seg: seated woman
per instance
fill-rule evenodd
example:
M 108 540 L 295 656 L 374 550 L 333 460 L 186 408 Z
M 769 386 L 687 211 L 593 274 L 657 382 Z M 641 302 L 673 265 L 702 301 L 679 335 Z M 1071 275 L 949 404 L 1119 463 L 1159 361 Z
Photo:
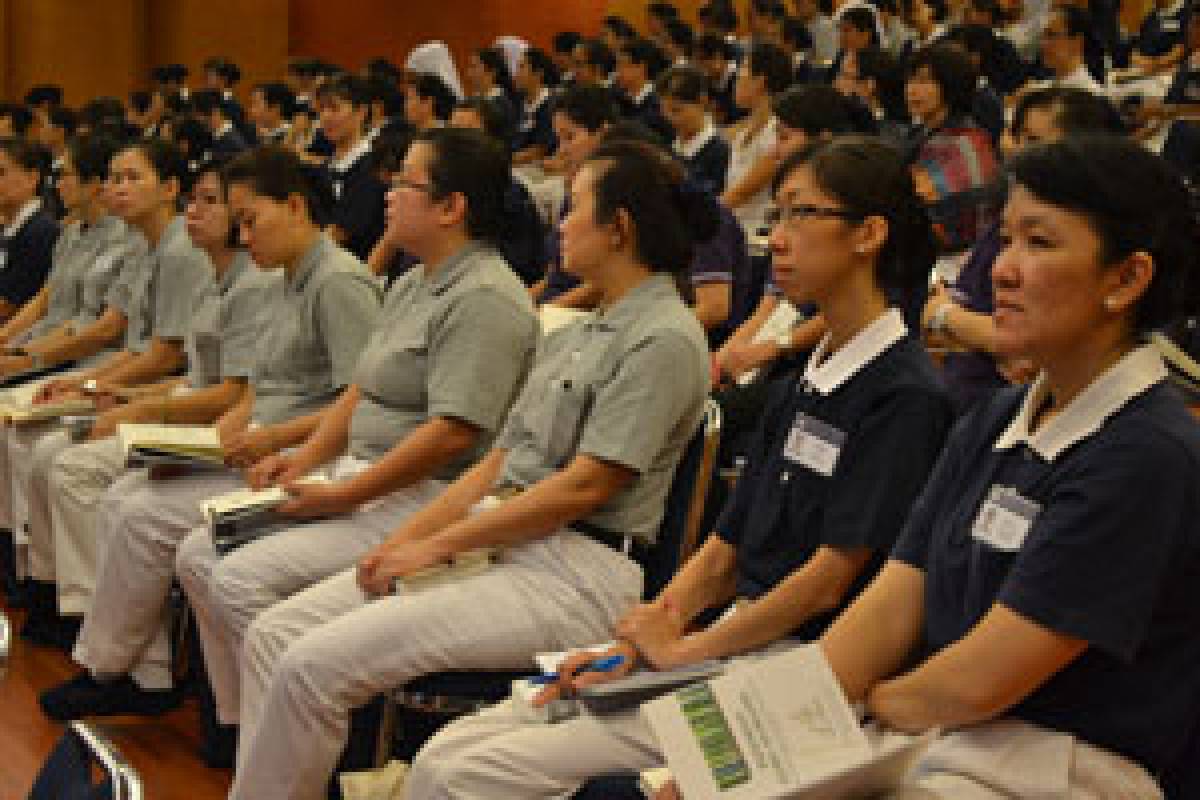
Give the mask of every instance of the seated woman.
M 84 136 L 69 143 L 61 165 L 57 193 L 72 221 L 66 224 L 55 246 L 49 275 L 45 284 L 16 314 L 0 327 L 0 343 L 6 352 L 0 358 L 0 376 L 7 376 L 57 364 L 63 359 L 55 357 L 51 343 L 79 334 L 102 315 L 108 289 L 122 269 L 121 250 L 125 247 L 126 228 L 119 218 L 109 214 L 104 195 L 109 162 L 117 149 L 115 141 L 103 136 Z
M 817 304 L 830 330 L 804 368 L 775 383 L 757 432 L 753 458 L 710 538 L 652 603 L 632 607 L 616 627 L 618 641 L 609 654 L 624 656 L 624 664 L 608 676 L 576 671 L 595 654 L 572 657 L 560 669 L 561 685 L 545 691 L 539 703 L 567 690 L 625 676 L 636 666 L 670 668 L 754 652 L 787 637 L 814 640 L 867 583 L 885 559 L 898 531 L 895 521 L 907 514 L 936 460 L 952 415 L 930 360 L 885 295 L 891 288 L 923 283 L 935 253 L 933 233 L 900 153 L 876 140 L 853 137 L 812 145 L 785 161 L 774 184 L 779 218 L 771 234 L 778 284 L 792 302 Z M 556 725 L 523 721 L 515 700 L 444 728 L 418 755 L 407 783 L 408 798 L 562 798 L 593 775 L 661 765 L 662 756 L 648 725 L 636 715 L 582 716 Z M 689 633 L 689 624 L 705 609 L 722 606 L 740 597 L 739 610 L 705 629 Z M 831 449 L 827 461 L 809 457 L 813 436 Z
M 922 313 L 922 325 L 932 337 L 931 342 L 947 345 L 947 351 L 942 361 L 943 373 L 957 411 L 961 412 L 1010 382 L 1024 382 L 1033 376 L 1028 374 L 1028 365 L 999 358 L 995 352 L 993 311 L 992 268 L 1002 248 L 1001 224 L 997 221 L 981 235 L 952 283 L 937 282 L 931 290 Z M 1053 141 L 1068 135 L 1086 132 L 1120 133 L 1122 125 L 1119 115 L 1105 98 L 1082 89 L 1047 88 L 1027 92 L 1018 103 L 1012 121 L 1011 133 L 1005 140 L 1015 152 L 1028 145 Z
M 285 285 L 265 311 L 273 321 L 252 351 L 238 354 L 251 360 L 246 390 L 215 424 L 229 464 L 248 468 L 264 457 L 302 442 L 317 426 L 324 411 L 348 382 L 379 313 L 380 291 L 364 265 L 322 233 L 316 221 L 325 209 L 321 176 L 293 154 L 272 145 L 239 156 L 225 170 L 228 200 L 252 259 L 259 265 L 276 265 Z M 199 504 L 209 497 L 246 486 L 236 472 L 202 472 L 152 481 L 143 469 L 132 471 L 116 482 L 83 460 L 55 459 L 34 500 L 43 504 L 48 525 L 68 518 L 93 538 L 97 554 L 116 546 L 136 554 L 123 563 L 130 585 L 103 586 L 107 579 L 89 574 L 85 597 L 90 603 L 95 579 L 96 604 L 112 602 L 121 609 L 125 594 L 146 598 L 149 632 L 139 629 L 123 638 L 110 628 L 139 620 L 123 618 L 121 613 L 89 613 L 74 656 L 86 671 L 42 695 L 43 710 L 54 719 L 72 719 L 92 714 L 162 710 L 174 703 L 166 640 L 154 642 L 160 612 L 166 605 L 178 542 L 203 520 Z M 142 550 L 126 546 L 126 538 L 142 543 Z
M 640 560 L 656 537 L 673 474 L 702 417 L 709 380 L 704 331 L 678 295 L 675 281 L 687 266 L 694 240 L 711 236 L 718 220 L 710 195 L 684 192 L 683 169 L 656 151 L 632 143 L 600 147 L 576 174 L 572 187 L 572 211 L 563 224 L 563 246 L 569 268 L 602 291 L 601 310 L 548 336 L 543 342 L 529 379 L 492 448 L 482 460 L 353 567 L 263 612 L 250 627 L 241 656 L 241 739 L 232 798 L 321 798 L 344 742 L 351 710 L 383 691 L 430 672 L 449 669 L 502 669 L 526 666 L 535 653 L 601 637 L 643 589 Z M 488 569 L 406 589 L 407 576 L 483 547 L 498 551 Z
M 256 489 L 277 484 L 292 496 L 278 511 L 298 523 L 218 558 L 208 527 L 199 528 L 180 545 L 178 572 L 196 615 L 221 722 L 234 723 L 238 718 L 238 659 L 245 631 L 261 612 L 355 563 L 421 507 L 429 503 L 485 453 L 517 395 L 531 363 L 539 331 L 528 294 L 496 248 L 508 221 L 503 194 L 511 179 L 507 146 L 473 130 L 442 129 L 417 135 L 389 196 L 389 222 L 399 243 L 425 265 L 406 274 L 390 289 L 381 322 L 368 342 L 350 383 L 307 439 L 293 451 L 265 458 L 247 474 Z M 130 597 L 129 557 L 116 556 L 104 563 L 122 590 L 122 610 L 110 613 L 130 627 L 146 604 Z M 304 484 L 301 478 L 328 467 L 333 481 L 324 485 Z M 138 547 L 144 537 L 130 531 L 117 552 Z
M 44 176 L 50 169 L 50 154 L 41 146 L 16 138 L 0 138 L 0 218 L 3 222 L 0 251 L 0 320 L 8 320 L 41 290 L 51 266 L 54 247 L 60 233 L 60 227 L 51 210 L 43 208 L 40 193 Z
M 955 44 L 941 43 L 917 51 L 909 62 L 905 92 L 908 109 L 918 127 L 911 146 L 914 173 L 919 191 L 928 204 L 946 253 L 957 253 L 969 248 L 994 216 L 985 191 L 997 173 L 997 160 L 989 135 L 971 115 L 977 79 L 976 71 L 967 54 Z

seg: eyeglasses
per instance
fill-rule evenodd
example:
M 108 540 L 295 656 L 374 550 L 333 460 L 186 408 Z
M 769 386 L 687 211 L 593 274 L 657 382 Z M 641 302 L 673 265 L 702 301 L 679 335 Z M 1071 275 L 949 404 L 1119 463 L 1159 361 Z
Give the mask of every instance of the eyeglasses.
M 419 183 L 400 177 L 393 177 L 391 181 L 391 187 L 394 189 L 411 189 L 417 191 L 421 191 L 431 195 L 436 194 L 436 189 L 433 185 Z
M 845 209 L 822 207 L 809 204 L 797 204 L 781 207 L 773 207 L 768 210 L 766 218 L 770 226 L 793 223 L 802 220 L 812 218 L 833 218 L 851 221 L 860 221 L 864 219 L 863 214 Z

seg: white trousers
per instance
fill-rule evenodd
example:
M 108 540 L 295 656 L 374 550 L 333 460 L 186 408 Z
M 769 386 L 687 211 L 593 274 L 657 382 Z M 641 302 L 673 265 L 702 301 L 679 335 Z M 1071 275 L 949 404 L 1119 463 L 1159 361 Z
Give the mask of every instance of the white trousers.
M 207 498 L 244 486 L 238 473 L 206 473 L 152 481 L 143 469 L 127 473 L 106 492 L 102 504 L 107 520 L 99 529 L 102 542 L 91 612 L 86 617 L 72 657 L 96 676 L 130 674 L 142 688 L 161 689 L 171 687 L 168 618 L 168 599 L 179 541 L 203 522 L 200 503 Z
M 242 656 L 241 740 L 232 798 L 322 799 L 347 733 L 349 712 L 375 696 L 425 674 L 451 669 L 513 669 L 531 666 L 531 657 L 539 651 L 560 650 L 607 639 L 619 615 L 640 599 L 642 570 L 623 555 L 579 534 L 564 531 L 508 550 L 496 564 L 481 574 L 373 600 L 357 586 L 354 568 L 347 570 L 263 612 L 248 630 Z
M 239 721 L 239 657 L 245 632 L 260 613 L 291 596 L 355 564 L 368 550 L 381 543 L 410 515 L 432 501 L 446 487 L 443 481 L 427 480 L 385 496 L 346 517 L 298 525 L 247 544 L 223 557 L 217 557 L 208 528 L 197 528 L 182 542 L 177 559 L 177 571 L 196 618 L 220 720 L 228 725 Z
M 651 729 L 637 712 L 594 717 L 587 714 L 553 725 L 531 720 L 509 701 L 449 724 L 430 740 L 417 756 L 405 784 L 406 800 L 530 800 L 569 797 L 592 776 L 664 766 L 664 759 Z M 1047 730 L 1016 719 L 999 719 L 947 734 L 935 741 L 915 771 L 911 784 L 889 796 L 895 800 L 1105 800 L 1160 800 L 1162 792 L 1144 770 L 1122 757 L 1078 740 L 1068 734 Z M 887 733 L 868 727 L 868 735 L 877 742 Z
M 403 786 L 406 800 L 533 800 L 571 797 L 590 777 L 628 771 L 637 772 L 666 765 L 653 731 L 636 711 L 598 717 L 585 714 L 556 724 L 532 721 L 509 701 L 448 724 L 421 749 Z M 947 734 L 934 742 L 914 771 L 911 784 L 887 796 L 893 800 L 1159 800 L 1163 794 L 1147 772 L 1125 758 L 1069 736 L 1017 720 L 995 720 Z M 890 734 L 869 726 L 868 737 L 877 742 Z

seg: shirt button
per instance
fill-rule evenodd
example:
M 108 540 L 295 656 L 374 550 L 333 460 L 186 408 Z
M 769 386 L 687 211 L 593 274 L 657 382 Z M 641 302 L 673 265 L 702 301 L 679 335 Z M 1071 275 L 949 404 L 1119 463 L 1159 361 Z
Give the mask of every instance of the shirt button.
M 790 479 L 790 471 L 785 471 L 781 473 L 780 479 L 781 483 L 787 483 Z

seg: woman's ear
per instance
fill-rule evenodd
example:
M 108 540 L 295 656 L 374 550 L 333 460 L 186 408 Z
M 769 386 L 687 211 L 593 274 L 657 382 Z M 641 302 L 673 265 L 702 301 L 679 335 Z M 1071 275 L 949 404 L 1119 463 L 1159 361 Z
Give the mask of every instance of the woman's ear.
M 882 250 L 888 238 L 890 227 L 886 218 L 879 215 L 867 216 L 856 228 L 854 236 L 854 252 L 859 255 L 876 254 Z
M 1136 251 L 1114 266 L 1111 270 L 1102 301 L 1106 310 L 1113 313 L 1123 313 L 1135 305 L 1148 289 L 1153 278 L 1155 270 L 1153 257 L 1145 251 Z

